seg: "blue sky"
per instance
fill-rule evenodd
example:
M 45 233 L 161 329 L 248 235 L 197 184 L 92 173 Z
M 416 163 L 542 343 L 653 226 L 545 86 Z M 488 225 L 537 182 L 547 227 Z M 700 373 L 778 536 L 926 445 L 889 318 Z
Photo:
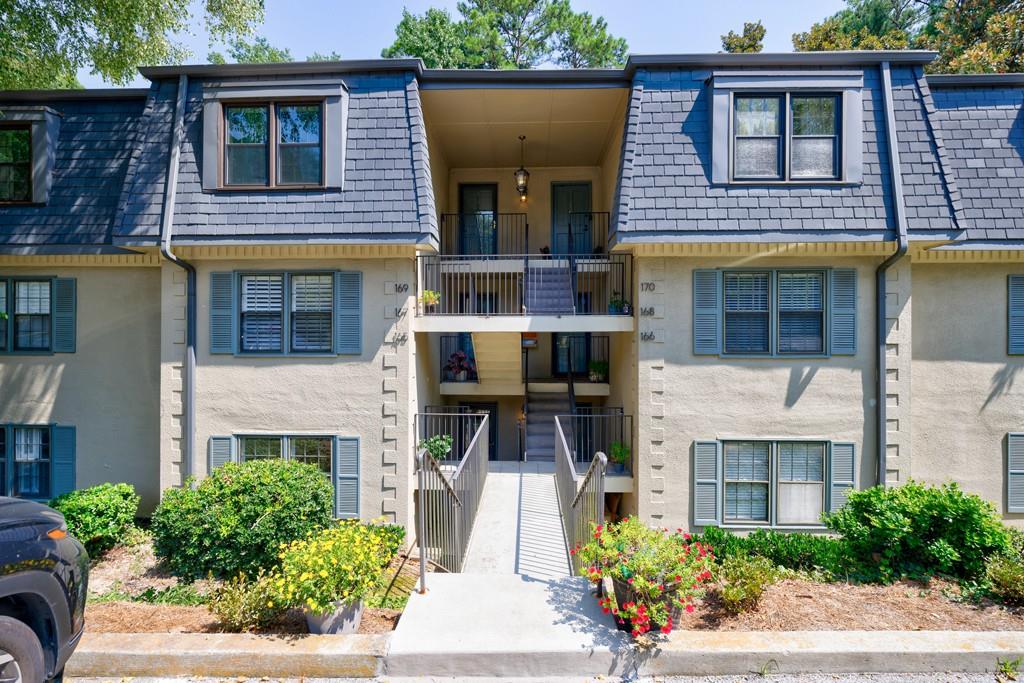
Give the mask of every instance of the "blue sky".
M 672 53 L 715 52 L 720 50 L 720 35 L 730 30 L 740 30 L 744 21 L 761 19 L 767 30 L 765 51 L 791 51 L 791 34 L 806 29 L 813 23 L 844 7 L 843 0 L 571 0 L 574 9 L 605 17 L 613 33 L 626 38 L 632 53 Z M 414 13 L 421 13 L 431 6 L 448 8 L 455 16 L 457 0 L 266 0 L 266 20 L 260 31 L 274 46 L 289 48 L 296 59 L 302 59 L 314 52 L 338 52 L 345 58 L 378 57 L 381 49 L 393 42 L 394 30 L 404 6 Z M 192 35 L 180 36 L 181 41 L 194 53 L 188 61 L 202 63 L 210 50 L 207 38 L 198 20 Z M 100 78 L 83 71 L 79 77 L 85 87 L 105 86 Z M 134 85 L 147 85 L 139 78 Z

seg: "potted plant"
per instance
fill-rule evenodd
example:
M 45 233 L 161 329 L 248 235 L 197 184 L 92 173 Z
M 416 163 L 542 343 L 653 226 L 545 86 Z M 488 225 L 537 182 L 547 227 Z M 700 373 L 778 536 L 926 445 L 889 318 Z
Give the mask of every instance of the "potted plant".
M 617 441 L 611 443 L 608 455 L 609 462 L 608 469 L 608 474 L 617 475 L 625 474 L 630 455 L 630 450 L 629 446 L 622 442 Z
M 429 437 L 420 442 L 418 448 L 426 450 L 435 461 L 443 461 L 452 450 L 453 440 L 451 434 L 438 435 L 440 434 Z
M 711 579 L 714 560 L 711 548 L 692 540 L 689 534 L 647 527 L 637 517 L 628 517 L 619 522 L 607 525 L 593 525 L 592 539 L 570 551 L 579 556 L 588 579 L 603 587 L 605 578 L 612 579 L 613 595 L 605 595 L 599 590 L 599 602 L 604 612 L 614 616 L 618 628 L 639 637 L 656 628 L 665 634 L 670 633 L 684 611 L 693 612 L 695 599 L 703 594 L 703 585 Z
M 433 312 L 435 308 L 440 302 L 440 292 L 435 290 L 425 289 L 419 298 L 420 302 L 428 312 Z
M 356 520 L 345 520 L 325 529 L 312 532 L 304 538 L 282 546 L 280 569 L 274 584 L 282 604 L 303 609 L 309 631 L 316 634 L 353 633 L 358 630 L 366 598 L 382 586 L 386 567 L 393 554 L 393 544 L 380 527 L 361 523 Z
M 589 379 L 592 382 L 606 382 L 609 368 L 609 363 L 606 361 L 598 361 L 590 361 L 588 365 Z
M 624 311 L 624 307 L 628 304 L 618 291 L 614 291 L 609 300 L 608 309 L 609 314 L 622 314 Z
M 444 367 L 445 375 L 453 378 L 457 382 L 464 382 L 468 380 L 471 374 L 475 374 L 476 369 L 474 360 L 468 356 L 465 351 L 457 350 L 451 354 Z

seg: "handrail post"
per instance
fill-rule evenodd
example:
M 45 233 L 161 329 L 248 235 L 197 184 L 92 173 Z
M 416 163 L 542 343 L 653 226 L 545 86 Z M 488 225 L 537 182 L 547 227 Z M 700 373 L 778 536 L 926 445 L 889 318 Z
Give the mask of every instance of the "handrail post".
M 425 516 L 426 508 L 425 504 L 426 474 L 424 464 L 425 450 L 420 450 L 415 457 L 418 471 L 418 497 L 417 506 L 418 510 L 417 531 L 419 550 L 419 560 L 420 564 L 419 571 L 420 584 L 419 591 L 421 595 L 427 593 L 426 582 L 426 561 L 425 537 L 426 531 Z

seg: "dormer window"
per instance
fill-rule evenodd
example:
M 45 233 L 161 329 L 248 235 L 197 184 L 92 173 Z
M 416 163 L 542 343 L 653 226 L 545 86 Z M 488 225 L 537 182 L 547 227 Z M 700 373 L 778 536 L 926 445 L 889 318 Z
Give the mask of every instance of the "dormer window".
M 318 187 L 322 185 L 323 172 L 322 103 L 270 103 L 263 105 L 232 105 L 224 107 L 224 186 L 261 187 L 296 186 L 305 187 Z
M 30 125 L 0 126 L 0 203 L 13 203 L 30 202 L 32 198 L 32 138 Z

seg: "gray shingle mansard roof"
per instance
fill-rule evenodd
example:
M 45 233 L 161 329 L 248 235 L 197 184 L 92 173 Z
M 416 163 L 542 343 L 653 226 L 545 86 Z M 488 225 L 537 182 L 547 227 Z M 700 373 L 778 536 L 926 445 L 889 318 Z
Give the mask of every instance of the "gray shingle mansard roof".
M 140 71 L 153 82 L 149 91 L 0 93 L 0 107 L 46 104 L 63 113 L 53 194 L 46 207 L 0 207 L 0 250 L 45 245 L 151 245 L 157 241 L 177 78 L 182 72 L 190 77 L 175 218 L 176 241 L 284 240 L 395 240 L 414 242 L 436 239 L 436 223 L 424 122 L 418 92 L 420 88 L 562 86 L 631 88 L 616 214 L 619 240 L 824 240 L 875 239 L 891 235 L 894 223 L 878 64 L 884 60 L 892 64 L 893 92 L 910 234 L 988 240 L 1024 240 L 1024 144 L 1021 140 L 1023 80 L 1018 77 L 925 78 L 922 69 L 933 53 L 901 52 L 657 55 L 631 56 L 624 69 L 501 71 L 425 70 L 419 60 L 374 60 L 266 65 L 210 65 L 151 67 Z M 706 82 L 713 69 L 818 69 L 839 67 L 864 69 L 864 180 L 860 185 L 787 187 L 715 186 L 709 180 L 710 137 Z M 200 185 L 202 87 L 206 80 L 283 79 L 331 75 L 343 78 L 351 93 L 346 177 L 340 191 L 205 193 Z

